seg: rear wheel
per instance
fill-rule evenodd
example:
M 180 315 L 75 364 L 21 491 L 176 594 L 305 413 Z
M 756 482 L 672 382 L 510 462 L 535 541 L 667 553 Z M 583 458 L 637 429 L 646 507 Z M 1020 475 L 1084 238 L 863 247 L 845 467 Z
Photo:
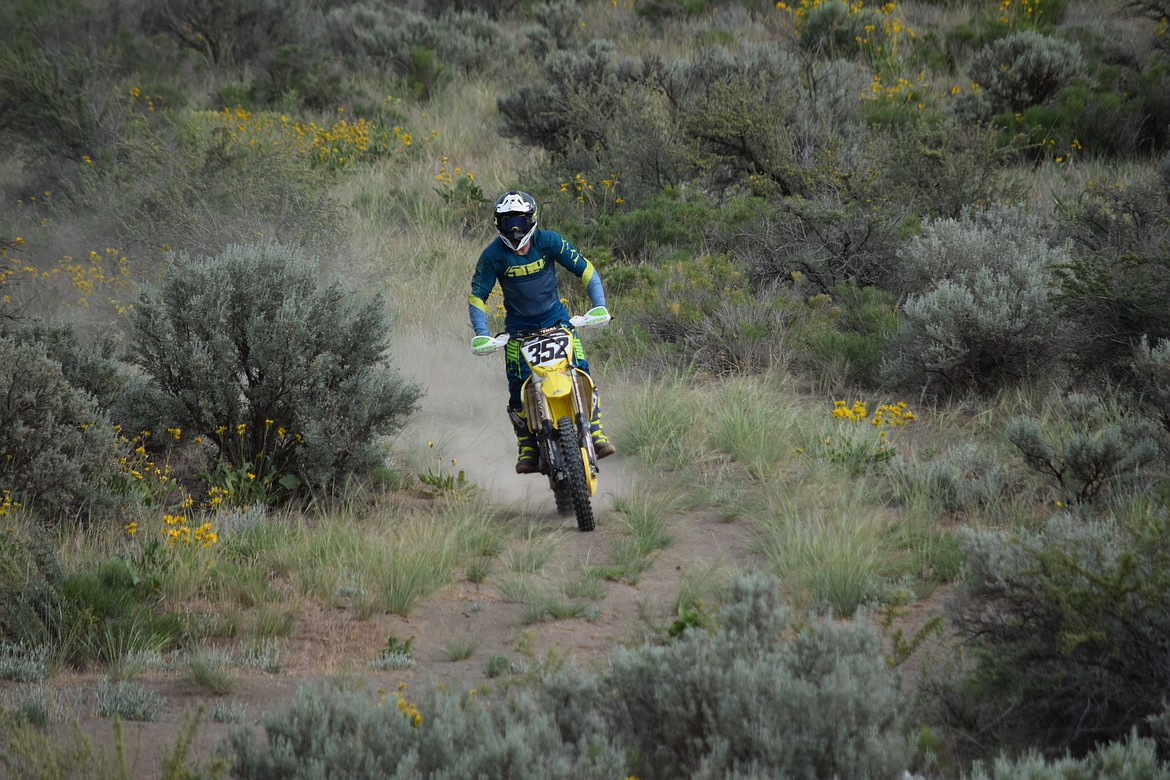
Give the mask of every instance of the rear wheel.
M 579 445 L 576 429 L 569 417 L 562 417 L 557 424 L 557 433 L 562 457 L 564 460 L 563 479 L 559 481 L 556 491 L 559 510 L 561 508 L 562 492 L 570 500 L 576 517 L 579 531 L 585 532 L 594 530 L 595 525 L 588 484 L 585 470 L 588 466 L 587 458 Z

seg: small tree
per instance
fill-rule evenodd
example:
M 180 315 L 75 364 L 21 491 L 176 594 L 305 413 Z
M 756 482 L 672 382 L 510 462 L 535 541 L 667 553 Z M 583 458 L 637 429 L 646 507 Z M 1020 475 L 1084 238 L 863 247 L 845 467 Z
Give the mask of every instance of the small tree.
M 221 256 L 200 261 L 180 256 L 159 287 L 146 287 L 134 311 L 133 356 L 156 390 L 155 407 L 160 423 L 173 424 L 218 444 L 219 456 L 226 465 L 290 487 L 300 482 L 324 486 L 348 475 L 364 473 L 379 462 L 378 436 L 394 433 L 412 410 L 421 390 L 403 380 L 386 362 L 388 318 L 380 296 L 362 300 L 337 283 L 321 284 L 319 267 L 283 245 L 229 247 Z

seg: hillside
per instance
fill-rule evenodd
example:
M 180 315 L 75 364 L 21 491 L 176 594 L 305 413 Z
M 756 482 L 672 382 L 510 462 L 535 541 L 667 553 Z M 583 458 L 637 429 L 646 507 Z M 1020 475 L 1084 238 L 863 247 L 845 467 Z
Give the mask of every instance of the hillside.
M 1170 515 L 1170 52 L 1165 1 L 716 2 L 238 2 L 90 0 L 0 7 L 0 28 L 15 31 L 0 57 L 0 336 L 0 762 L 11 777 L 227 776 L 215 751 L 227 750 L 236 777 L 286 776 L 318 758 L 340 776 L 405 776 L 752 777 L 793 776 L 1056 777 L 1113 763 L 1169 776 L 1165 701 Z M 617 455 L 602 462 L 594 533 L 559 515 L 543 477 L 516 475 L 502 360 L 469 354 L 468 287 L 477 256 L 492 238 L 491 203 L 512 186 L 535 195 L 541 225 L 571 240 L 602 277 L 613 323 L 582 335 Z M 578 281 L 562 273 L 559 291 L 574 314 L 589 304 Z M 498 288 L 487 301 L 491 328 L 503 328 Z M 264 744 L 288 733 L 287 755 Z

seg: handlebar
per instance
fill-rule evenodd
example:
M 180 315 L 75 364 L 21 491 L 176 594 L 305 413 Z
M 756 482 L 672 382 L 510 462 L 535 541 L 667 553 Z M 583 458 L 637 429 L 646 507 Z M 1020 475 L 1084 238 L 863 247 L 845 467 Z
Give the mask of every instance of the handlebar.
M 526 336 L 537 331 L 511 333 L 505 332 L 498 334 L 494 337 L 488 336 L 474 336 L 471 342 L 471 351 L 474 356 L 485 356 L 494 353 L 507 344 L 511 339 Z M 591 309 L 583 315 L 570 317 L 570 324 L 573 328 L 586 329 L 595 328 L 603 326 L 611 320 L 611 316 L 606 308 L 598 306 Z

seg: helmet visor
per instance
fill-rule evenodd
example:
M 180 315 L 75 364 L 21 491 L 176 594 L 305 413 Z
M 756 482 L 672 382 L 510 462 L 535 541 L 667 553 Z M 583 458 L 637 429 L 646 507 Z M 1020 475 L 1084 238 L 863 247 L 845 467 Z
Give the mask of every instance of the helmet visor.
M 497 220 L 498 231 L 506 236 L 518 238 L 523 236 L 533 227 L 533 220 L 531 215 L 523 214 L 517 215 L 502 215 Z

